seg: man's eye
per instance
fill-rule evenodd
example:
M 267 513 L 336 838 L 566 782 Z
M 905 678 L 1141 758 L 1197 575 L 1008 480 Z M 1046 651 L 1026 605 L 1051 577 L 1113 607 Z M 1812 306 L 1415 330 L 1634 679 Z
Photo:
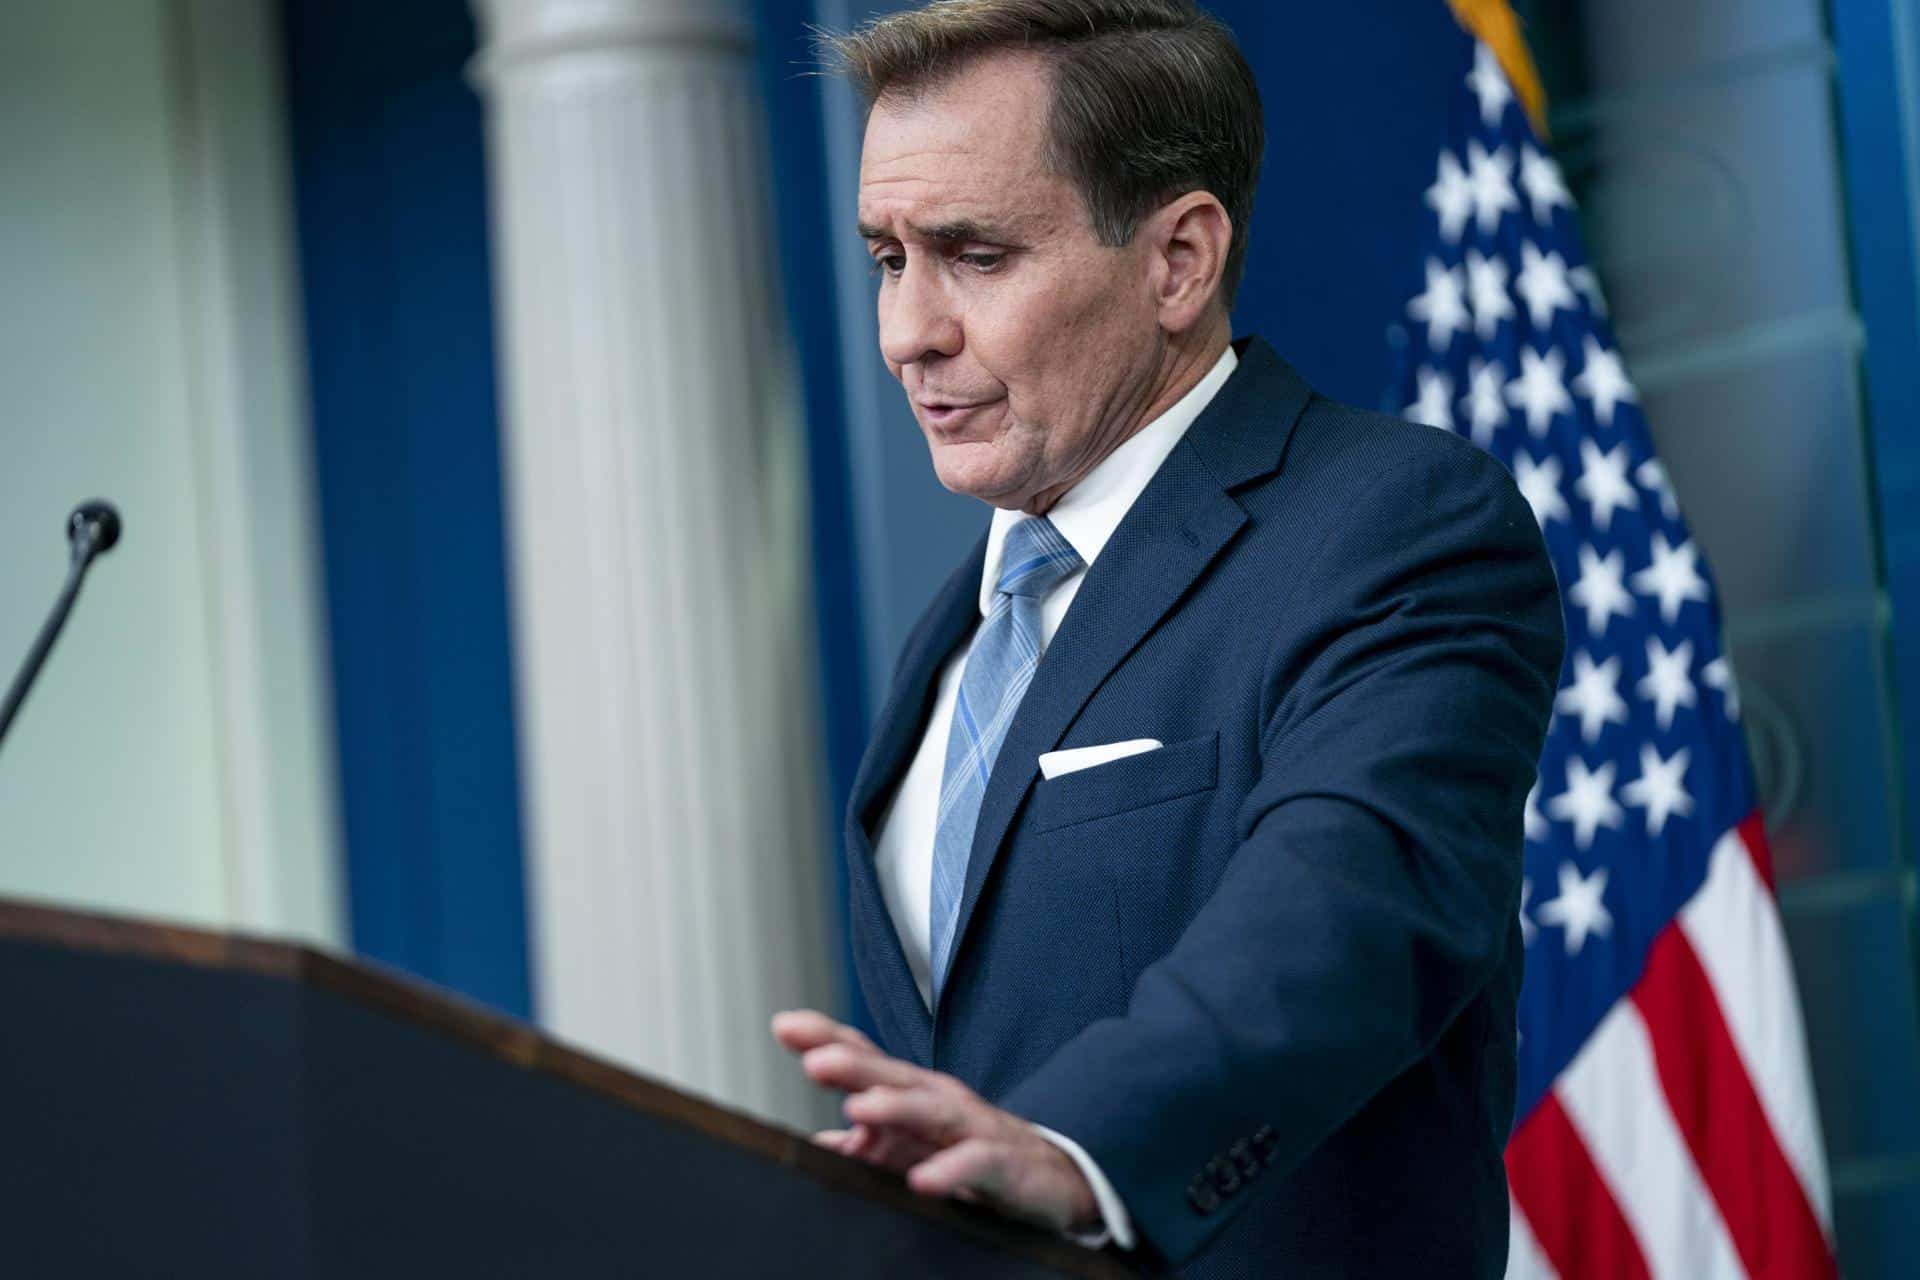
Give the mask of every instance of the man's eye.
M 897 277 L 904 268 L 905 263 L 903 255 L 876 255 L 872 261 L 871 273 L 875 275 L 884 274 L 891 277 Z
M 960 260 L 981 271 L 991 271 L 997 268 L 1004 260 L 1007 255 L 1003 252 L 997 253 L 969 253 L 960 255 Z

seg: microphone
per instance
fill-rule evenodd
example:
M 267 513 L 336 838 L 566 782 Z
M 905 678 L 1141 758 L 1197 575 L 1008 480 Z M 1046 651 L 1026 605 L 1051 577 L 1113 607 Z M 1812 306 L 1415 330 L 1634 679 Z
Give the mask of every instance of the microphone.
M 68 518 L 66 528 L 71 554 L 69 573 L 61 593 L 0 706 L 0 743 L 3 743 L 14 718 L 66 622 L 87 571 L 96 557 L 117 545 L 123 527 L 118 513 L 112 505 L 102 500 L 92 500 L 78 505 Z

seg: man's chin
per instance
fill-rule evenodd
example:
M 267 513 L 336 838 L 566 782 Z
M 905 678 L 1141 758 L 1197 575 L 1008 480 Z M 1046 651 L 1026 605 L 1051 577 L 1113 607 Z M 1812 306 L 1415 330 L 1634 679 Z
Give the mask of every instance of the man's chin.
M 994 441 L 947 444 L 935 443 L 930 446 L 935 474 L 942 486 L 951 492 L 1000 507 L 1017 507 L 1026 495 L 1021 484 L 1021 477 L 1010 475 L 1004 459 L 997 456 Z

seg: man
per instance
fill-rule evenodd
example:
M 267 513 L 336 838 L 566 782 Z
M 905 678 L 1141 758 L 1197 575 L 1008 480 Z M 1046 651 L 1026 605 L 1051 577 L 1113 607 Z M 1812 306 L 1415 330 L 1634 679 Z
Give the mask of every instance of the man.
M 869 103 L 857 216 L 878 272 L 880 348 L 909 397 L 942 484 L 992 505 L 991 526 L 909 636 L 847 816 L 855 959 L 881 1044 L 810 1010 L 778 1015 L 773 1030 L 815 1082 L 844 1092 L 848 1126 L 818 1140 L 901 1173 L 918 1192 L 970 1199 L 1201 1275 L 1500 1275 L 1508 1222 L 1502 1154 L 1513 1105 L 1522 821 L 1564 646 L 1554 578 L 1530 510 L 1498 463 L 1455 437 L 1322 400 L 1257 337 L 1228 343 L 1263 138 L 1253 77 L 1225 30 L 1179 0 L 950 0 L 880 21 L 835 44 Z M 1339 198 L 1299 185 L 1286 198 Z

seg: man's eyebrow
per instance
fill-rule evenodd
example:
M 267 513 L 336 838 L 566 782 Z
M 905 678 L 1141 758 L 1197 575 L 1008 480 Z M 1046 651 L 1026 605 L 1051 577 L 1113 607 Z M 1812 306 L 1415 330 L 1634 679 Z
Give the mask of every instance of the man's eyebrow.
M 1005 243 L 1011 239 L 1011 231 L 979 221 L 962 218 L 924 227 L 909 224 L 909 229 L 916 235 L 925 239 L 947 242 L 964 242 Z M 859 236 L 869 241 L 891 237 L 891 232 L 862 222 L 858 227 Z
M 1003 243 L 1012 238 L 1010 230 L 983 222 L 962 218 L 924 228 L 914 227 L 916 233 L 928 239 L 950 242 L 972 242 Z

